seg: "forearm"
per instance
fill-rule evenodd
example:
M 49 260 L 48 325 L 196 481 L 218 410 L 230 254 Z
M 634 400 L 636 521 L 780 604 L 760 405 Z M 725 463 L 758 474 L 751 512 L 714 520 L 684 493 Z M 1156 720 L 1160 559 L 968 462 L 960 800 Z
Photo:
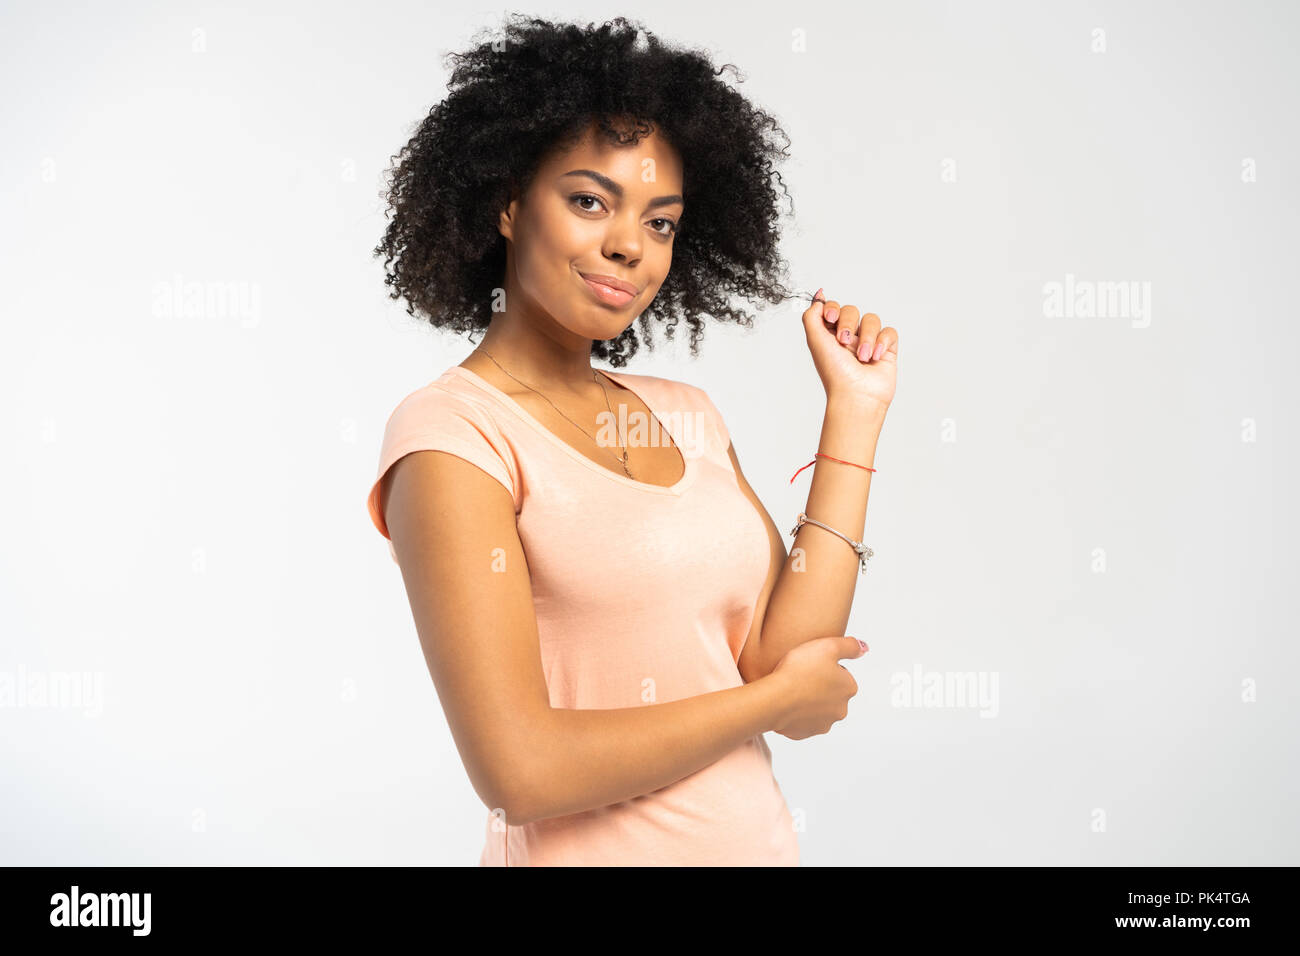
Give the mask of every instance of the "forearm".
M 769 674 L 786 652 L 800 643 L 821 636 L 844 634 L 861 570 L 858 556 L 845 540 L 817 526 L 805 523 L 798 531 L 769 599 L 759 639 L 762 674 Z M 808 516 L 858 540 L 862 540 L 873 472 L 818 457 L 804 511 Z M 828 400 L 818 451 L 838 459 L 872 467 L 886 409 L 832 399 Z
M 634 798 L 669 785 L 717 761 L 753 737 L 782 724 L 787 696 L 775 675 L 743 685 L 670 702 L 615 709 L 548 709 L 540 726 L 532 731 L 527 771 L 516 794 L 514 813 L 506 822 L 516 825 L 539 819 L 580 812 Z

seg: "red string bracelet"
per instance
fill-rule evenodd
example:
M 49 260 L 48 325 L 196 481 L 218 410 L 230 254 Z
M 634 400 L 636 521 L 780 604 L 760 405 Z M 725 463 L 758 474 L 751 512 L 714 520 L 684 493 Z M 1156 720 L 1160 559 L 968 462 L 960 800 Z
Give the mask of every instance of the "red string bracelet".
M 791 485 L 798 474 L 807 468 L 815 464 L 817 457 L 825 458 L 842 463 L 852 465 L 874 473 L 876 469 L 852 462 L 844 461 L 822 453 L 816 453 L 814 460 L 809 463 L 798 470 L 790 480 Z

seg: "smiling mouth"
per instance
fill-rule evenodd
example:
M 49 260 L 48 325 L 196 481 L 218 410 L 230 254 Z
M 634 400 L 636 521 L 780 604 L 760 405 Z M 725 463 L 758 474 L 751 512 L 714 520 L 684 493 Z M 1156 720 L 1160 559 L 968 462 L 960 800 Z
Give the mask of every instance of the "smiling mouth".
M 579 273 L 580 277 L 596 299 L 602 303 L 614 306 L 623 306 L 629 303 L 636 297 L 634 293 L 614 288 L 599 281 Z

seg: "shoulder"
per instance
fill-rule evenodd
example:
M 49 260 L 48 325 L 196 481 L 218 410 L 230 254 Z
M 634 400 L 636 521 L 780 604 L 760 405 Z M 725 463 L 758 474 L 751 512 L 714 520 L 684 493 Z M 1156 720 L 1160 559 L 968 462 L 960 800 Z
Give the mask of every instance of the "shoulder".
M 450 385 L 440 378 L 408 393 L 399 401 L 386 422 L 380 449 L 378 467 L 368 500 L 370 514 L 377 528 L 387 537 L 388 533 L 382 508 L 383 479 L 396 462 L 411 453 L 426 450 L 447 452 L 476 466 L 503 486 L 513 501 L 517 513 L 522 504 L 519 468 L 509 441 L 503 435 L 492 412 L 490 403 L 469 392 Z
M 512 444 L 501 426 L 501 418 L 489 398 L 477 394 L 467 387 L 448 382 L 441 378 L 408 393 L 396 405 L 385 424 L 380 454 L 380 472 L 410 451 L 426 449 L 451 451 L 479 463 L 490 461 L 497 477 L 505 478 L 508 471 L 513 478 L 514 466 Z
M 697 415 L 711 426 L 721 450 L 725 453 L 731 442 L 730 434 L 722 413 L 704 387 L 687 381 L 650 375 L 629 374 L 615 372 L 636 391 L 658 403 L 660 410 L 670 414 L 677 412 Z
M 449 374 L 444 375 L 406 394 L 393 409 L 385 424 L 385 434 L 391 436 L 404 433 L 436 430 L 442 428 L 462 429 L 465 424 L 475 425 L 488 436 L 497 437 L 500 432 L 499 425 L 500 417 L 490 399 L 468 386 L 460 379 Z
M 703 409 L 712 404 L 703 388 L 686 381 L 645 374 L 631 373 L 616 370 L 612 373 L 625 382 L 635 391 L 657 399 L 669 405 L 683 405 Z

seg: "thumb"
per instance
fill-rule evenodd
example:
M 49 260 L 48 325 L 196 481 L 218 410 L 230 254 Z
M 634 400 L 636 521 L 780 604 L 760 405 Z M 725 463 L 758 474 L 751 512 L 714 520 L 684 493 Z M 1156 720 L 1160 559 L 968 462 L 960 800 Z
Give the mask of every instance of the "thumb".
M 815 335 L 827 333 L 827 328 L 825 321 L 825 301 L 822 296 L 823 290 L 819 289 L 814 300 L 801 316 L 805 330 L 811 341 Z
M 866 643 L 850 636 L 840 638 L 841 646 L 841 650 L 837 657 L 842 658 L 856 658 L 865 655 L 869 649 Z

